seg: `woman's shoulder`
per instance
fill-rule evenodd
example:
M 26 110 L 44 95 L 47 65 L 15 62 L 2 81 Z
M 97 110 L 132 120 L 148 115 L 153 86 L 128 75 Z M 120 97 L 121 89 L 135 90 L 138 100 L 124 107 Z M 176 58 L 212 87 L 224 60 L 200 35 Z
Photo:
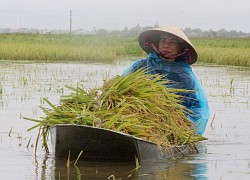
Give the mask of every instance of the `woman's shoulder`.
M 146 59 L 139 59 L 133 62 L 123 71 L 122 75 L 129 74 L 130 74 L 141 68 L 146 67 L 147 65 Z
M 147 59 L 143 58 L 145 59 L 139 59 L 133 62 L 132 65 L 134 68 L 139 69 L 139 68 L 147 66 Z

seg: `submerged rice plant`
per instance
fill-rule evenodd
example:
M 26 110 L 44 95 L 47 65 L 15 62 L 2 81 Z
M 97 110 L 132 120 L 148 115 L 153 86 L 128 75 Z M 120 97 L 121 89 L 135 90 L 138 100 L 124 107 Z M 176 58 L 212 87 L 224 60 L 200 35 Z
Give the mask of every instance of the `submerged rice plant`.
M 101 88 L 86 89 L 80 85 L 76 87 L 67 87 L 73 90 L 71 94 L 62 96 L 58 106 L 53 104 L 47 99 L 44 100 L 49 104 L 50 108 L 41 107 L 45 115 L 40 120 L 29 118 L 24 118 L 39 123 L 30 129 L 41 127 L 45 143 L 47 138 L 48 128 L 57 124 L 70 124 L 85 125 L 109 129 L 116 131 L 123 132 L 143 139 L 148 140 L 167 147 L 172 146 L 186 144 L 206 139 L 195 133 L 196 129 L 194 129 L 192 122 L 186 118 L 186 113 L 191 113 L 181 105 L 182 97 L 178 93 L 186 90 L 166 88 L 165 85 L 168 81 L 162 79 L 162 75 L 153 75 L 145 74 L 144 70 L 139 70 L 127 76 L 117 76 L 109 80 L 105 80 Z

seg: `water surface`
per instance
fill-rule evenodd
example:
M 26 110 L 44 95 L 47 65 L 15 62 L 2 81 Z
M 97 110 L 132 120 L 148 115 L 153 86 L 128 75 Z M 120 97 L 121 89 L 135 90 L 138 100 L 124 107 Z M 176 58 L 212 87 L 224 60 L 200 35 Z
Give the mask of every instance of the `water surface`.
M 204 134 L 208 139 L 205 143 L 207 152 L 193 155 L 164 164 L 145 164 L 135 171 L 135 164 L 119 163 L 101 163 L 79 162 L 78 166 L 71 165 L 68 169 L 65 161 L 57 161 L 50 155 L 46 155 L 41 146 L 41 140 L 39 140 L 38 148 L 35 155 L 35 147 L 38 130 L 26 131 L 36 123 L 22 119 L 25 117 L 39 118 L 43 114 L 38 106 L 46 106 L 43 100 L 44 97 L 48 98 L 52 103 L 57 104 L 61 95 L 71 93 L 64 85 L 76 86 L 77 83 L 83 83 L 87 87 L 92 87 L 101 86 L 104 79 L 109 78 L 121 73 L 122 71 L 130 62 L 121 62 L 117 64 L 63 63 L 35 63 L 16 61 L 1 61 L 0 70 L 0 165 L 1 172 L 0 179 L 144 179 L 221 179 L 225 180 L 232 179 L 250 179 L 250 109 L 249 105 L 250 95 L 250 69 L 244 68 L 224 66 L 206 65 L 196 65 L 192 68 L 201 81 L 208 96 L 211 112 L 211 116 Z

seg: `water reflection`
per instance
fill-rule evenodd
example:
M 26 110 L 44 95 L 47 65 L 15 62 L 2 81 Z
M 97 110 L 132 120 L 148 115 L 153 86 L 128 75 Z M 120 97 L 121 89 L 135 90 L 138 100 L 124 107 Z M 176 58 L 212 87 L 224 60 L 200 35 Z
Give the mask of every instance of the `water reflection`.
M 60 179 L 58 178 L 67 179 L 115 179 L 126 178 L 131 177 L 131 178 L 135 176 L 133 169 L 135 169 L 135 165 L 133 164 L 121 163 L 105 163 L 97 162 L 93 163 L 89 162 L 80 162 L 76 165 L 78 166 L 71 165 L 67 167 L 65 162 L 57 161 L 55 167 L 55 179 Z
M 66 161 L 54 161 L 53 164 L 47 161 L 52 159 L 46 158 L 42 166 L 42 173 L 41 178 L 44 179 L 92 179 L 108 179 L 112 180 L 117 179 L 140 179 L 144 180 L 161 179 L 179 179 L 187 180 L 196 179 L 206 179 L 207 169 L 206 163 L 186 163 L 181 163 L 175 160 L 171 161 L 167 163 L 147 163 L 141 164 L 139 168 L 135 168 L 135 163 L 120 163 L 98 162 L 85 162 L 79 161 L 76 166 L 72 164 L 68 167 Z M 48 167 L 52 167 L 52 170 Z
M 199 156 L 203 158 L 206 152 L 206 149 L 203 144 L 196 147 L 199 149 L 199 154 L 195 154 L 183 157 L 183 158 L 169 160 L 163 163 L 156 163 L 142 162 L 138 168 L 135 162 L 90 162 L 82 160 L 77 161 L 73 159 L 71 160 L 69 166 L 67 158 L 54 160 L 56 158 L 46 156 L 43 161 L 41 167 L 42 175 L 40 176 L 44 178 L 55 179 L 111 179 L 109 180 L 118 179 L 140 179 L 144 180 L 151 179 L 185 179 L 189 180 L 194 179 L 206 179 L 207 171 L 207 167 L 205 162 L 199 163 L 194 159 Z
M 27 133 L 27 129 L 34 125 L 34 123 L 23 119 L 23 116 L 36 118 L 43 115 L 38 106 L 46 106 L 42 100 L 45 96 L 53 103 L 57 104 L 61 95 L 71 93 L 64 85 L 74 86 L 79 82 L 86 84 L 90 87 L 101 85 L 105 77 L 111 77 L 122 72 L 122 70 L 131 62 L 122 62 L 118 64 L 85 64 L 73 63 L 69 64 L 61 63 L 30 63 L 2 61 L 0 67 L 0 167 L 1 171 L 0 175 L 0 179 L 109 179 L 178 179 L 213 179 L 224 180 L 237 179 L 246 180 L 250 179 L 250 123 L 249 119 L 250 113 L 250 69 L 246 68 L 206 65 L 198 65 L 194 66 L 194 71 L 200 79 L 206 91 L 211 109 L 211 117 L 204 135 L 208 138 L 206 143 L 207 152 L 190 156 L 164 164 L 142 164 L 140 168 L 135 171 L 135 163 L 127 164 L 78 162 L 76 167 L 72 162 L 68 169 L 66 165 L 66 161 L 56 161 L 51 155 L 46 155 L 41 146 L 41 141 L 39 144 L 36 157 L 34 154 L 37 133 L 37 129 Z

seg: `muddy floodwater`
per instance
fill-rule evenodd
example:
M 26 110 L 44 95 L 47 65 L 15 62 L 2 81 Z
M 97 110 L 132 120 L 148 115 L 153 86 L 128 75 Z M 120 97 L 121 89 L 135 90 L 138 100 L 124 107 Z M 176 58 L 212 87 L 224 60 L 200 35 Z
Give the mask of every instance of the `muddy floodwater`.
M 126 61 L 115 64 L 67 63 L 35 63 L 15 61 L 1 61 L 0 68 L 0 178 L 1 179 L 21 180 L 34 179 L 140 179 L 144 180 L 151 179 L 181 179 L 186 180 L 190 179 L 232 180 L 236 179 L 241 180 L 250 180 L 250 68 L 208 65 L 197 65 L 193 66 L 193 70 L 202 83 L 207 94 L 211 111 L 211 115 L 204 136 L 208 138 L 205 142 L 206 151 L 162 164 L 143 164 L 135 170 L 135 163 L 116 163 L 84 162 L 80 161 L 74 166 L 73 162 L 68 168 L 65 161 L 56 161 L 50 153 L 48 156 L 42 148 L 41 139 L 38 141 L 38 145 L 36 150 L 36 138 L 39 130 L 26 131 L 36 123 L 24 119 L 23 117 L 38 118 L 44 115 L 39 106 L 48 106 L 44 103 L 43 98 L 48 98 L 53 104 L 58 104 L 61 95 L 69 94 L 70 90 L 65 87 L 65 85 L 74 86 L 81 82 L 86 87 L 97 87 L 102 85 L 104 79 L 110 78 L 117 74 L 120 74 L 123 70 L 130 62 Z

